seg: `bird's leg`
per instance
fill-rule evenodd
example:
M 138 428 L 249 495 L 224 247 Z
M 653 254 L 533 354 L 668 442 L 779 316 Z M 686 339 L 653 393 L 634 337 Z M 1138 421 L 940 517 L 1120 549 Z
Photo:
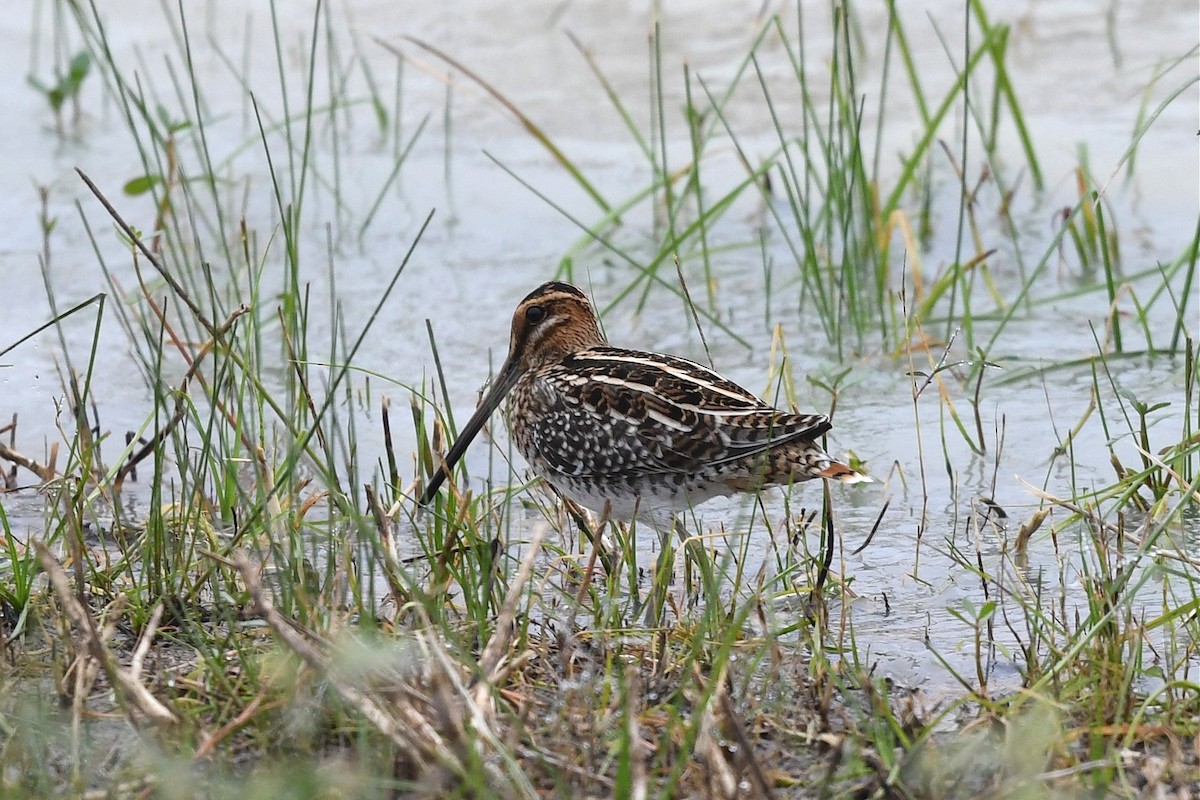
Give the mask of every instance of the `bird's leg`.
M 681 545 L 684 549 L 684 558 L 683 563 L 684 571 L 683 580 L 686 596 L 693 596 L 692 588 L 694 581 L 692 560 L 689 542 L 689 535 L 682 515 L 677 514 L 672 517 L 671 529 L 678 538 Z
M 598 523 L 593 521 L 588 511 L 561 493 L 549 483 L 545 483 L 555 495 L 561 499 L 565 509 L 575 523 L 577 528 L 592 546 L 593 550 L 597 552 L 604 568 L 608 574 L 612 574 L 617 565 L 615 556 L 617 549 L 605 532 L 609 515 L 604 513 Z
M 592 536 L 592 544 L 578 593 L 576 607 L 581 607 L 592 578 L 596 559 L 601 550 L 604 540 L 603 533 L 598 537 Z M 611 502 L 606 502 L 606 504 L 597 527 L 602 528 L 606 523 L 611 513 Z M 614 575 L 610 562 L 610 554 L 604 553 L 606 575 Z

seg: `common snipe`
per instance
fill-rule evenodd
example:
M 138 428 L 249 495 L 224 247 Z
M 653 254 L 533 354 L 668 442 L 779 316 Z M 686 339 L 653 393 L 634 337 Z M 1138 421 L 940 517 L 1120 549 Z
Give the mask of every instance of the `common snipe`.
M 661 527 L 676 513 L 713 497 L 818 478 L 855 482 L 869 479 L 830 457 L 816 440 L 832 427 L 826 415 L 780 412 L 713 370 L 680 357 L 609 347 L 589 299 L 576 286 L 552 281 L 535 289 L 519 304 L 513 317 L 509 353 L 484 398 L 424 490 L 419 503 L 427 504 L 500 402 L 508 395 L 507 418 L 512 440 L 534 471 L 562 494 L 599 513 L 609 503 L 612 518 L 629 520 L 635 516 Z

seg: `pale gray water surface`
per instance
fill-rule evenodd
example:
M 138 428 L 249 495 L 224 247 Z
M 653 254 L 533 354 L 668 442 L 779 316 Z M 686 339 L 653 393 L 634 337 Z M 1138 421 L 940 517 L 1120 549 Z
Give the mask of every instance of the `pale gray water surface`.
M 314 161 L 324 180 L 338 180 L 342 206 L 315 184 L 308 192 L 305 268 L 314 285 L 311 342 L 327 342 L 326 225 L 332 226 L 338 293 L 355 327 L 373 304 L 430 208 L 438 212 L 356 365 L 401 384 L 382 390 L 402 401 L 395 422 L 407 418 L 405 389 L 433 374 L 424 320 L 432 319 L 457 419 L 466 419 L 491 364 L 503 358 L 512 308 L 527 291 L 548 277 L 582 233 L 576 225 L 503 172 L 498 161 L 583 222 L 596 221 L 600 210 L 495 100 L 402 37 L 427 41 L 470 67 L 534 119 L 612 202 L 620 201 L 651 180 L 648 166 L 565 31 L 582 40 L 644 131 L 651 113 L 649 33 L 659 20 L 670 162 L 676 169 L 689 159 L 681 66 L 717 89 L 727 85 L 764 22 L 763 9 L 797 28 L 793 5 L 758 2 L 671 2 L 410 3 L 346 0 L 330 11 L 342 58 L 366 58 L 390 103 L 396 61 L 375 37 L 406 52 L 402 136 L 406 142 L 427 115 L 427 127 L 363 238 L 356 233 L 394 163 L 392 145 L 361 104 L 336 143 L 326 129 L 314 139 Z M 757 245 L 723 250 L 713 260 L 716 314 L 749 348 L 710 323 L 705 329 L 716 368 L 766 397 L 777 385 L 771 339 L 780 326 L 801 405 L 826 409 L 830 398 L 804 380 L 852 368 L 839 397 L 831 448 L 863 458 L 880 483 L 834 491 L 846 554 L 835 566 L 853 579 L 852 621 L 859 647 L 900 685 L 940 692 L 956 688 L 934 653 L 971 675 L 970 630 L 947 611 L 982 602 L 980 582 L 946 554 L 952 546 L 998 571 L 1008 542 L 1038 503 L 1023 481 L 1060 493 L 1113 481 L 1103 430 L 1093 418 L 1075 442 L 1074 472 L 1051 452 L 1085 412 L 1093 381 L 1088 369 L 1064 370 L 1002 386 L 995 383 L 1022 368 L 1094 355 L 1093 327 L 1103 337 L 1106 301 L 1096 293 L 1042 305 L 1012 321 L 988 356 L 1004 369 L 986 376 L 981 414 L 990 452 L 976 457 L 943 417 L 935 385 L 913 404 L 909 360 L 881 352 L 877 336 L 839 356 L 798 301 L 790 256 L 777 235 L 766 240 L 768 271 Z M 1120 166 L 1138 119 L 1195 73 L 1196 5 L 1188 0 L 1126 0 L 1105 10 L 1091 1 L 1003 4 L 995 16 L 1013 24 L 1008 65 L 1048 182 L 1047 195 L 1034 204 L 1026 175 L 1013 214 L 1022 227 L 1022 264 L 1002 246 L 995 192 L 980 201 L 984 229 L 1003 248 L 990 265 L 1006 296 L 1046 249 L 1055 232 L 1055 212 L 1077 200 L 1074 171 L 1081 146 L 1120 226 L 1123 266 L 1130 274 L 1176 258 L 1193 236 L 1197 220 L 1196 86 L 1169 106 L 1142 140 L 1130 181 Z M 44 102 L 23 77 L 50 72 L 52 3 L 36 1 L 0 18 L 0 132 L 9 149 L 0 166 L 4 306 L 0 313 L 0 348 L 31 330 L 51 315 L 38 261 L 42 246 L 34 185 L 50 187 L 51 281 L 60 310 L 106 289 L 74 204 L 79 203 L 127 290 L 136 280 L 108 219 L 72 171 L 84 169 L 140 228 L 152 224 L 151 202 L 118 191 L 142 169 L 117 111 L 93 75 L 82 94 L 83 119 L 60 139 Z M 188 4 L 197 70 L 210 104 L 209 147 L 231 179 L 228 208 L 246 217 L 265 248 L 276 211 L 253 115 L 215 44 L 242 70 L 271 120 L 281 118 L 277 70 L 266 8 L 226 0 Z M 61 348 L 49 333 L 7 355 L 0 369 L 0 420 L 19 414 L 18 447 L 39 458 L 58 437 Z M 107 4 L 104 12 L 115 57 L 141 77 L 176 109 L 164 63 L 178 57 L 157 1 Z M 148 432 L 151 399 L 111 312 L 104 321 L 95 375 L 100 425 L 120 438 L 126 430 Z M 930 97 L 940 101 L 961 62 L 962 2 L 903 3 L 917 67 Z M 690 317 L 675 296 L 658 288 L 640 313 L 627 301 L 605 316 L 614 343 L 706 359 Z M 1182 360 L 1117 363 L 1117 380 L 1143 400 L 1172 402 L 1154 415 L 1157 446 L 1179 441 Z M 944 159 L 935 159 L 934 234 L 922 261 L 931 275 L 955 259 L 959 188 Z M 1022 573 L 1066 593 L 1068 607 L 1083 603 L 1075 544 L 1062 535 L 1057 553 L 1042 536 Z M 859 3 L 865 128 L 873 131 L 886 3 Z M 605 305 L 636 276 L 622 261 L 592 246 L 574 257 L 575 277 Z M 289 3 L 281 21 L 290 103 L 300 109 L 312 7 Z M 768 156 L 777 145 L 761 95 L 744 90 L 725 112 L 750 156 Z M 915 108 L 895 89 L 886 108 L 892 140 L 881 144 L 883 171 L 894 170 L 916 138 Z M 760 202 L 747 194 L 710 234 L 714 244 L 754 243 L 769 217 Z M 799 119 L 790 64 L 777 43 L 760 51 L 760 65 L 786 126 Z M 832 47 L 823 9 L 805 13 L 806 67 L 822 88 Z M 745 176 L 727 142 L 704 161 L 704 177 L 717 197 Z M 636 253 L 651 247 L 653 206 L 645 201 L 628 213 L 618 239 Z M 1037 298 L 1089 283 L 1068 252 L 1032 289 Z M 481 439 L 467 458 L 473 474 L 505 480 L 503 433 L 497 425 L 498 451 Z M 25 492 L 2 500 L 20 536 L 38 535 L 40 502 Z M 73 364 L 86 362 L 94 317 L 88 312 L 64 325 Z M 367 472 L 379 457 L 376 411 L 360 412 L 359 455 Z M 733 526 L 747 515 L 745 501 L 718 501 L 702 509 L 707 524 Z M 985 496 L 1008 511 L 1008 531 L 970 523 Z M 866 537 L 886 497 L 892 502 L 873 543 L 859 556 L 848 552 Z M 1021 154 L 1011 127 L 1002 132 L 1001 161 L 1019 165 Z M 403 467 L 415 445 L 407 424 L 395 424 Z M 1163 303 L 1150 321 L 1157 343 L 1170 335 Z M 949 381 L 954 406 L 969 419 L 968 389 Z M 794 505 L 818 504 L 820 491 L 811 485 L 795 489 Z M 1192 51 L 1184 66 L 1147 90 L 1155 73 Z M 1015 686 L 1012 667 L 1000 653 L 995 681 Z M 695 262 L 685 265 L 694 293 L 703 296 L 704 278 Z M 278 242 L 264 280 L 278 283 Z M 972 357 L 961 334 L 949 361 Z M 974 335 L 984 345 L 996 324 L 980 321 Z M 360 76 L 345 93 L 351 99 L 368 96 Z M 779 492 L 766 498 L 770 515 L 784 513 Z M 961 132 L 956 121 L 941 134 L 953 148 Z M 748 552 L 763 559 L 768 543 L 752 540 Z M 1136 451 L 1121 442 L 1124 463 L 1136 464 Z M 912 364 L 927 371 L 930 362 L 918 351 Z

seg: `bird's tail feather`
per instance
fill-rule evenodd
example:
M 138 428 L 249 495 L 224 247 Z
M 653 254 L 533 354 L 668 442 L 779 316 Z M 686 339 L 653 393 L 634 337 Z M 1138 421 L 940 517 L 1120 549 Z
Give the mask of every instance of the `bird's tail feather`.
M 869 476 L 858 472 L 846 465 L 832 460 L 829 465 L 820 470 L 819 473 L 822 478 L 833 480 L 838 480 L 845 483 L 854 483 L 871 482 L 874 480 Z

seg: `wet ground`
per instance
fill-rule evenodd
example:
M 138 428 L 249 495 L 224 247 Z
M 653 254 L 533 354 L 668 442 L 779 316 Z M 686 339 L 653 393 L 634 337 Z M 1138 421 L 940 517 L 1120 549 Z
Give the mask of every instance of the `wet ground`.
M 433 372 L 424 320 L 431 319 L 456 416 L 465 419 L 489 370 L 504 354 L 511 311 L 525 292 L 549 277 L 583 234 L 576 224 L 512 178 L 500 164 L 584 222 L 599 218 L 599 208 L 495 100 L 404 37 L 427 41 L 475 71 L 537 123 L 614 204 L 650 182 L 649 167 L 566 32 L 578 36 L 643 129 L 651 114 L 649 34 L 659 19 L 669 162 L 680 166 L 689 158 L 681 65 L 715 87 L 727 83 L 771 12 L 795 29 L 794 7 L 769 3 L 662 4 L 579 2 L 512 4 L 413 4 L 351 2 L 330 11 L 345 59 L 364 59 L 392 99 L 397 60 L 381 41 L 405 52 L 400 139 L 406 143 L 429 118 L 393 188 L 383 189 L 394 162 L 393 130 L 380 131 L 366 105 L 355 106 L 351 124 L 316 136 L 314 164 L 336 190 L 311 189 L 304 246 L 318 310 L 327 295 L 326 224 L 331 226 L 338 295 L 352 318 L 370 310 L 430 208 L 437 214 L 356 365 L 396 382 L 372 387 L 401 400 Z M 829 397 L 803 380 L 851 369 L 839 398 L 831 448 L 861 457 L 880 482 L 834 492 L 846 556 L 837 564 L 859 596 L 850 612 L 860 649 L 898 684 L 940 693 L 957 687 L 938 659 L 971 673 L 970 630 L 948 612 L 981 600 L 980 582 L 947 553 L 956 547 L 997 571 L 1009 540 L 1038 504 L 1023 480 L 1058 494 L 1113 481 L 1104 431 L 1093 420 L 1075 441 L 1074 468 L 1051 452 L 1085 411 L 1093 381 L 1089 369 L 1067 369 L 1000 385 L 1022 369 L 1095 355 L 1093 328 L 1102 336 L 1108 301 L 1097 292 L 1032 307 L 1004 329 L 987 356 L 1001 367 L 984 380 L 980 415 L 990 450 L 975 456 L 943 417 L 935 386 L 914 405 L 910 364 L 870 339 L 839 354 L 797 302 L 786 253 L 777 236 L 766 241 L 772 292 L 758 246 L 729 248 L 713 260 L 714 314 L 748 346 L 711 325 L 705 329 L 715 367 L 753 390 L 771 396 L 771 341 L 779 325 L 804 406 L 826 409 Z M 1055 213 L 1078 200 L 1074 172 L 1082 146 L 1122 238 L 1122 268 L 1130 275 L 1175 259 L 1194 235 L 1197 213 L 1196 86 L 1168 107 L 1141 141 L 1132 178 L 1120 166 L 1138 120 L 1195 72 L 1195 58 L 1149 90 L 1153 75 L 1197 45 L 1194 2 L 1125 1 L 1102 14 L 1092 2 L 1025 3 L 1002 11 L 1013 27 L 1008 66 L 1046 176 L 1047 193 L 1036 197 L 1026 176 L 1014 203 L 1023 259 L 1035 263 L 1055 235 Z M 0 350 L 50 318 L 40 261 L 46 257 L 36 186 L 49 189 L 48 281 L 60 311 L 107 289 L 79 216 L 83 211 L 126 289 L 135 279 L 109 220 L 72 170 L 85 170 L 136 226 L 151 225 L 150 201 L 121 195 L 120 187 L 143 171 L 116 109 L 94 78 L 83 88 L 81 117 L 58 136 L 45 101 L 19 76 L 50 73 L 54 24 L 51 2 L 0 18 L 0 97 L 6 110 L 0 132 L 20 156 L 0 160 L 0 215 L 8 226 L 0 247 L 5 302 L 0 314 Z M 228 162 L 230 206 L 267 240 L 274 208 L 253 116 L 222 53 L 241 71 L 273 119 L 279 119 L 278 76 L 267 13 L 213 0 L 189 20 L 211 113 L 208 147 Z M 59 436 L 63 352 L 53 334 L 45 333 L 4 357 L 0 370 L 0 416 L 19 415 L 16 447 L 39 458 Z M 152 402 L 110 309 L 103 322 L 95 376 L 100 427 L 116 436 L 145 429 Z M 608 311 L 604 322 L 613 343 L 706 359 L 690 318 L 674 295 L 658 288 L 641 311 L 629 300 Z M 931 97 L 941 99 L 961 58 L 961 2 L 904 4 L 917 67 Z M 116 57 L 141 72 L 172 106 L 170 84 L 157 65 L 176 54 L 157 2 L 133 2 L 105 9 Z M 1119 384 L 1144 400 L 1172 403 L 1152 416 L 1157 447 L 1180 439 L 1182 359 L 1124 360 L 1114 367 Z M 1056 552 L 1045 537 L 1035 543 L 1024 572 L 1080 603 L 1077 531 L 1065 533 Z M 923 263 L 934 272 L 954 259 L 957 230 L 957 185 L 945 161 L 936 166 L 933 235 Z M 637 276 L 630 267 L 593 246 L 573 256 L 574 278 L 605 305 Z M 744 148 L 764 157 L 776 144 L 762 99 L 744 91 L 726 110 Z M 291 103 L 299 103 L 311 18 L 307 12 L 281 18 Z M 748 194 L 712 233 L 715 243 L 756 243 L 766 214 Z M 1066 252 L 1032 289 L 1036 297 L 1057 296 L 1093 281 Z M 894 91 L 882 161 L 912 146 L 914 108 Z M 627 214 L 620 238 L 635 254 L 652 250 L 654 208 L 644 201 Z M 32 491 L 3 496 L 5 510 L 20 536 L 38 535 L 41 502 Z M 716 195 L 745 176 L 730 147 L 716 148 L 704 171 Z M 809 69 L 825 70 L 832 46 L 819 10 L 804 19 Z M 77 366 L 87 360 L 95 318 L 89 310 L 63 325 L 70 359 Z M 707 524 L 733 526 L 748 513 L 745 502 L 718 501 L 702 509 Z M 780 47 L 766 46 L 759 61 L 768 82 L 786 87 L 790 68 Z M 870 46 L 886 21 L 886 4 L 860 4 L 861 38 Z M 1016 257 L 1004 251 L 991 265 L 1004 295 L 1021 280 Z M 361 413 L 360 458 L 369 471 L 378 423 L 373 408 Z M 980 207 L 986 235 L 1003 245 L 997 195 L 984 193 Z M 1007 512 L 1007 528 L 972 524 L 985 497 Z M 490 456 L 482 439 L 468 456 L 473 475 L 485 476 Z M 885 500 L 891 500 L 880 530 L 862 555 L 848 555 L 867 536 Z M 1163 303 L 1149 321 L 1158 344 L 1171 334 Z M 877 67 L 867 59 L 859 92 L 877 95 Z M 1015 685 L 1014 667 L 997 652 L 996 683 Z M 328 313 L 316 310 L 310 342 L 327 341 Z M 1002 136 L 1001 160 L 1021 162 L 1016 137 Z M 969 416 L 968 389 L 950 383 L 957 409 Z M 413 452 L 412 431 L 397 425 L 399 453 Z M 815 487 L 799 487 L 794 504 L 819 503 Z M 214 260 L 218 281 L 245 278 Z M 974 337 L 985 344 L 996 325 L 982 320 Z M 1142 297 L 1162 282 L 1151 277 L 1135 286 Z M 961 337 L 949 361 L 972 357 Z M 363 232 L 364 217 L 382 190 L 382 203 Z M 768 513 L 783 514 L 777 493 L 767 500 Z M 366 96 L 360 76 L 345 96 Z M 704 278 L 693 270 L 688 279 L 701 294 Z M 281 280 L 269 255 L 266 281 Z M 1121 443 L 1128 464 L 1137 460 L 1130 443 Z M 928 331 L 943 342 L 952 324 Z M 750 553 L 767 553 L 766 542 L 751 542 Z

